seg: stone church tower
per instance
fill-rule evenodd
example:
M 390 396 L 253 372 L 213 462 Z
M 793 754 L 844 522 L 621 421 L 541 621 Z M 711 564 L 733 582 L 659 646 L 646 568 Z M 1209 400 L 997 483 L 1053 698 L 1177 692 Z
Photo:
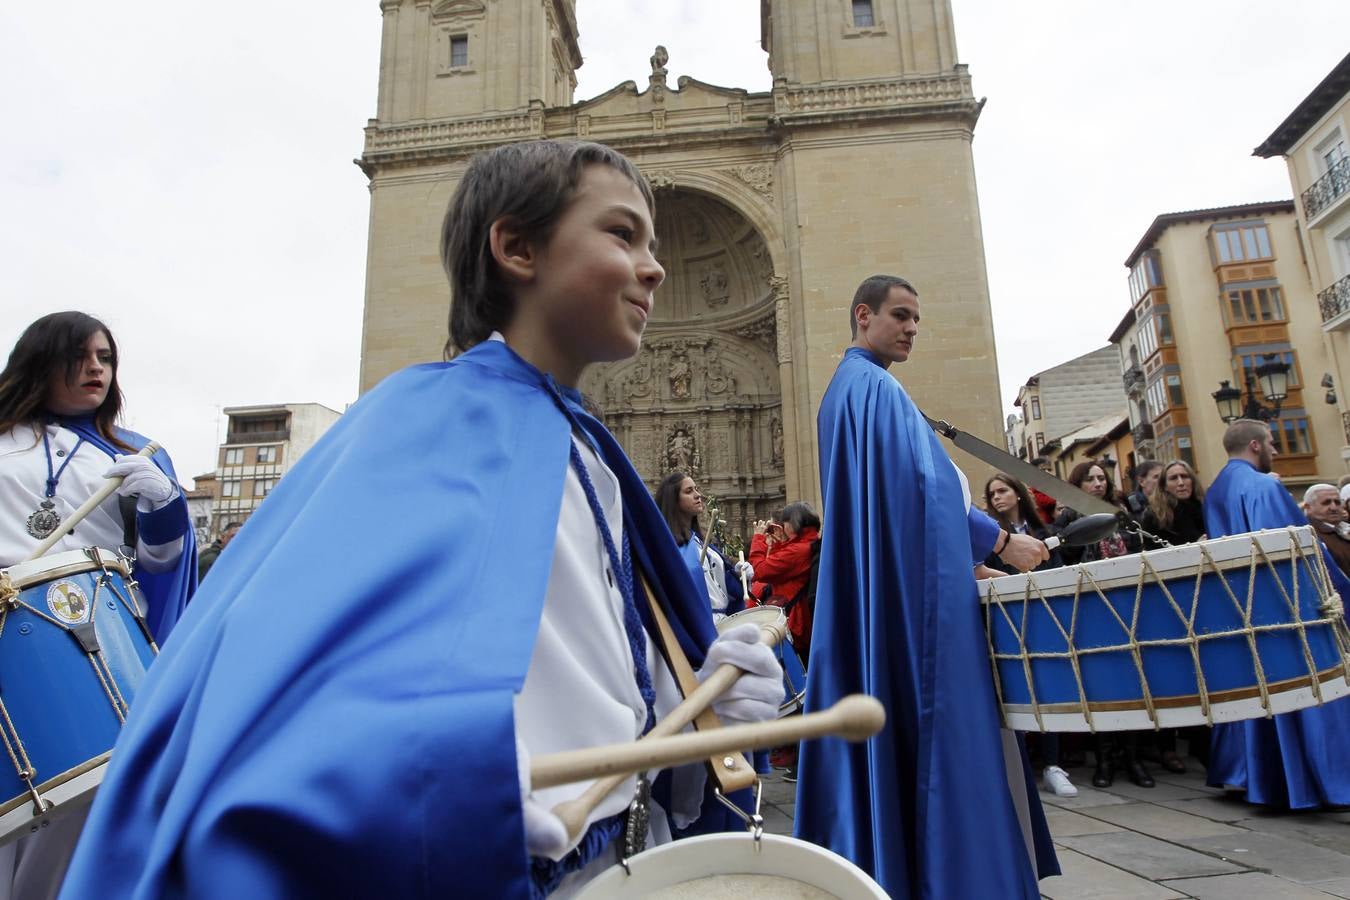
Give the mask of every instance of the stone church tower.
M 624 82 L 592 99 L 574 104 L 575 71 L 581 64 L 574 0 L 382 0 L 383 36 L 377 117 L 368 124 L 362 159 L 372 196 L 361 376 L 362 391 L 403 365 L 442 357 L 449 293 L 436 255 L 441 218 L 468 158 L 478 150 L 507 142 L 546 137 L 591 139 L 617 147 L 636 162 L 656 188 L 659 258 L 667 272 L 639 356 L 588 372 L 582 385 L 651 485 L 673 467 L 689 470 L 720 500 L 732 534 L 748 534 L 750 522 L 790 499 L 819 500 L 814 412 L 849 339 L 849 302 L 859 281 L 873 273 L 907 276 L 920 290 L 923 324 L 913 360 L 892 369 L 926 410 L 1002 446 L 1000 402 L 971 144 L 979 109 L 965 65 L 957 63 L 949 0 L 761 0 L 761 38 L 774 78 L 771 92 L 754 93 L 683 78 L 668 84 L 665 48 L 656 48 L 647 85 Z

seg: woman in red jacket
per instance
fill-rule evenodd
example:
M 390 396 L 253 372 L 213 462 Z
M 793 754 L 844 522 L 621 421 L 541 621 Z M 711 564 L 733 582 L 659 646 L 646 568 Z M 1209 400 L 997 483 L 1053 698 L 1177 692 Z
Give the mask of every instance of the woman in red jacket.
M 819 538 L 820 519 L 806 502 L 788 504 L 773 521 L 757 522 L 748 558 L 759 582 L 751 593 L 758 597 L 766 597 L 760 585 L 768 585 L 770 596 L 760 602 L 785 607 L 806 588 L 810 576 L 814 542 Z M 804 666 L 807 662 L 812 624 L 812 603 L 796 602 L 790 610 L 788 624 L 794 646 Z

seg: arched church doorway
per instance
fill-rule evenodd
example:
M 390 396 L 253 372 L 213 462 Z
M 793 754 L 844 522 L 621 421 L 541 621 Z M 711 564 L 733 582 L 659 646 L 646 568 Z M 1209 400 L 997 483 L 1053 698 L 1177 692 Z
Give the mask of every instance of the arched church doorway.
M 763 236 L 743 215 L 715 196 L 691 190 L 663 189 L 657 191 L 658 258 L 666 271 L 639 354 L 628 360 L 590 369 L 579 387 L 601 407 L 601 414 L 651 489 L 672 469 L 691 472 L 705 493 L 716 498 L 724 525 L 720 530 L 733 551 L 750 535 L 754 520 L 768 517 L 785 503 L 784 444 L 781 388 L 778 373 L 772 261 Z M 706 533 L 712 522 L 700 521 Z

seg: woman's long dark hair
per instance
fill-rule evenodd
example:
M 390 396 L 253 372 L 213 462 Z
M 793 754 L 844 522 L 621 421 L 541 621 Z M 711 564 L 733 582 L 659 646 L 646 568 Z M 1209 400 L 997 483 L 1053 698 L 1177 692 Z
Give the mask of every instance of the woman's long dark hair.
M 677 544 L 683 546 L 691 539 L 691 534 L 702 534 L 697 517 L 693 518 L 690 526 L 685 525 L 679 510 L 679 502 L 680 488 L 683 481 L 690 476 L 680 471 L 673 471 L 663 479 L 654 494 L 654 499 L 675 538 Z
M 119 362 L 117 346 L 109 329 L 98 319 L 77 311 L 64 311 L 43 316 L 28 326 L 15 344 L 0 378 L 0 434 L 22 425 L 38 426 L 48 415 L 46 402 L 52 376 L 60 372 L 69 383 L 78 377 L 86 342 L 100 330 L 107 338 L 111 354 L 111 374 L 107 395 L 93 415 L 96 430 L 112 444 L 127 450 L 134 449 L 117 435 L 115 424 L 121 412 L 123 399 L 118 382 Z
M 1095 460 L 1088 460 L 1078 463 L 1072 470 L 1067 481 L 1074 486 L 1086 490 L 1083 486 L 1091 469 L 1095 467 L 1101 470 L 1106 480 L 1106 490 L 1102 499 L 1114 505 L 1119 505 L 1119 499 L 1117 495 L 1117 490 L 1111 479 L 1111 475 L 1106 466 Z
M 1016 530 L 1014 525 L 1005 514 L 996 510 L 992 503 L 992 484 L 996 481 L 1002 482 L 1013 491 L 1017 499 L 1017 508 L 1027 531 L 1036 537 L 1043 529 L 1043 523 L 1026 487 L 1021 481 L 1003 472 L 997 472 L 986 481 L 984 492 L 985 506 L 990 516 L 994 517 L 1004 529 L 1011 534 Z

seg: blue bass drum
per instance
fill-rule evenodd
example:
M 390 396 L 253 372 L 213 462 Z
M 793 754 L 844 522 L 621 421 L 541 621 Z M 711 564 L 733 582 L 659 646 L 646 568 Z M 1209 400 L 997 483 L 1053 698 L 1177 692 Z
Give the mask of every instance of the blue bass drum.
M 1331 701 L 1349 694 L 1350 638 L 1341 601 L 1330 586 L 1318 538 L 1307 526 L 1237 535 L 1083 564 L 979 582 L 996 688 L 1007 728 L 1053 732 L 1137 730 L 1229 722 L 1269 716 Z
M 101 781 L 112 748 L 149 664 L 158 652 L 144 618 L 145 607 L 125 560 L 109 550 L 91 548 L 50 555 L 0 571 L 0 740 L 6 754 L 0 758 L 0 845 L 36 832 L 46 820 L 82 803 Z

